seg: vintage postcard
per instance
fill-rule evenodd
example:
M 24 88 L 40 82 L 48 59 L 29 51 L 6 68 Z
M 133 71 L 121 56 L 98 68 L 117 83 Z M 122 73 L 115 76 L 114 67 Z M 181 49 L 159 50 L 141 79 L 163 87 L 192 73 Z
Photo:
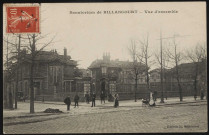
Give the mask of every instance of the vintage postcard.
M 207 49 L 206 26 L 206 2 L 130 2 L 120 3 L 110 3 L 3 3 L 3 134 L 35 134 L 90 133 L 157 133 L 208 132 L 207 99 Z

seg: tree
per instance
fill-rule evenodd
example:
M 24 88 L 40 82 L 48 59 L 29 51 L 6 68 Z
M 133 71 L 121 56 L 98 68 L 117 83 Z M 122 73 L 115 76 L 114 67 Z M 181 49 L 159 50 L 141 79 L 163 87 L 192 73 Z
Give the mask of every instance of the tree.
M 21 44 L 21 37 L 20 33 L 17 37 L 17 35 L 13 35 L 15 36 L 15 42 L 11 41 L 8 40 L 8 35 L 6 40 L 6 38 L 4 38 L 4 40 L 7 44 L 6 50 L 7 48 L 6 59 L 6 66 L 7 76 L 7 80 L 11 75 L 15 76 L 14 74 L 16 73 L 16 81 L 15 98 L 15 109 L 17 109 L 17 97 L 18 87 L 18 83 L 19 75 L 18 77 L 19 71 L 19 59 L 21 58 L 20 54 L 21 48 L 20 50 Z M 18 43 L 16 43 L 17 39 L 18 36 Z M 10 48 L 9 46 L 8 44 L 10 44 Z M 12 63 L 17 62 L 14 64 Z M 8 79 L 7 81 L 9 81 Z M 11 70 L 12 69 L 14 70 Z
M 73 77 L 82 77 L 83 76 L 83 72 L 81 70 L 76 67 L 73 73 Z
M 171 49 L 167 49 L 167 52 L 166 50 L 167 55 L 171 61 L 171 64 L 172 62 L 175 66 L 174 71 L 175 69 L 175 77 L 177 81 L 179 92 L 180 101 L 183 101 L 182 90 L 182 88 L 180 82 L 179 66 L 181 62 L 183 59 L 183 53 L 178 50 L 178 44 L 176 44 L 175 38 L 175 34 L 173 38 L 172 51 L 169 50 Z
M 153 64 L 153 61 L 150 61 L 150 59 L 152 55 L 149 54 L 149 36 L 147 33 L 147 37 L 145 41 L 145 38 L 143 41 L 139 40 L 139 41 L 141 45 L 141 54 L 138 53 L 137 56 L 146 67 L 145 68 L 146 78 L 147 88 L 148 92 L 150 90 L 149 79 L 150 81 L 149 77 L 149 73 L 150 65 Z
M 30 56 L 31 57 L 25 58 L 29 60 L 30 64 L 30 113 L 34 113 L 34 73 L 35 59 L 40 52 L 46 47 L 50 44 L 51 44 L 55 37 L 52 38 L 49 42 L 45 43 L 41 43 L 41 46 L 39 50 L 37 49 L 38 41 L 46 37 L 46 36 L 47 35 L 43 36 L 40 34 L 27 34 L 27 38 L 24 39 L 28 39 L 29 45 L 28 44 L 27 48 L 30 52 Z
M 128 50 L 131 56 L 133 61 L 132 70 L 134 75 L 135 83 L 135 102 L 137 101 L 136 99 L 137 83 L 139 78 L 138 77 L 144 70 L 142 67 L 142 65 L 140 57 L 136 56 L 138 55 L 136 43 L 134 40 L 131 40 L 131 43 L 129 47 L 128 46 Z
M 15 46 L 15 48 L 11 48 L 12 53 L 14 53 L 17 55 L 13 55 L 7 60 L 11 62 L 10 66 L 7 68 L 10 69 L 10 73 L 11 75 L 15 73 L 16 73 L 16 80 L 15 105 L 15 109 L 17 106 L 17 96 L 18 86 L 17 88 L 18 81 L 18 77 L 19 63 L 24 61 L 27 60 L 30 64 L 30 113 L 34 113 L 34 82 L 33 80 L 35 61 L 36 56 L 46 47 L 50 44 L 51 44 L 55 37 L 55 35 L 49 42 L 45 43 L 38 43 L 38 41 L 44 38 L 49 34 L 47 34 L 43 36 L 40 34 L 27 34 L 27 37 L 24 37 L 20 35 L 18 35 L 19 40 L 19 44 L 15 43 L 12 43 L 12 41 L 6 41 Z M 26 57 L 24 54 L 26 53 L 21 53 L 23 50 L 20 49 L 20 47 L 24 47 L 25 50 L 29 51 L 29 57 Z M 20 38 L 22 39 L 21 42 L 29 42 L 26 44 L 20 43 Z M 37 45 L 40 45 L 40 49 L 37 49 Z
M 161 85 L 168 83 L 165 81 L 168 80 L 167 76 L 167 71 L 165 70 L 172 67 L 167 66 L 169 65 L 169 57 L 167 55 L 166 51 L 165 46 L 161 48 L 162 50 L 162 63 L 161 60 L 161 49 L 160 52 L 155 53 L 155 58 L 158 64 L 159 64 L 159 68 L 163 67 L 162 68 L 162 83 Z M 165 97 L 167 101 L 167 89 L 165 89 Z M 164 98 L 164 96 L 161 96 L 161 98 Z M 162 85 L 161 88 L 164 88 Z
M 188 50 L 186 55 L 188 60 L 193 63 L 194 67 L 194 72 L 193 72 L 194 74 L 192 76 L 194 83 L 193 82 L 194 88 L 194 97 L 196 100 L 197 92 L 197 85 L 198 83 L 197 78 L 199 73 L 199 69 L 201 60 L 205 58 L 206 56 L 206 48 L 202 45 L 198 43 L 195 47 L 196 48 L 193 48 L 189 50 Z

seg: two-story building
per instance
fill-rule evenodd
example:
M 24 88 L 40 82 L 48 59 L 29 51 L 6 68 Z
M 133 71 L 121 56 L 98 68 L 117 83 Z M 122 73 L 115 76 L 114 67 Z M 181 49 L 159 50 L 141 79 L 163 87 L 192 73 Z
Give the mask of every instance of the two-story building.
M 35 56 L 34 72 L 33 76 L 34 86 L 34 94 L 35 100 L 60 100 L 62 101 L 65 96 L 69 95 L 73 97 L 77 91 L 81 96 L 83 96 L 84 88 L 84 82 L 88 83 L 91 78 L 79 76 L 77 76 L 77 71 L 79 70 L 77 67 L 77 61 L 71 59 L 71 56 L 67 55 L 67 50 L 65 47 L 64 51 L 64 55 L 61 55 L 56 52 L 56 50 L 50 51 L 42 51 L 38 52 L 36 58 Z M 30 97 L 30 69 L 31 65 L 30 54 L 27 53 L 24 49 L 21 53 L 22 57 L 19 62 L 18 75 L 18 91 L 23 93 L 24 97 Z M 15 95 L 16 87 L 16 75 L 12 77 L 10 77 L 10 82 L 7 83 L 9 91 L 12 92 L 13 96 Z
M 98 96 L 100 95 L 102 91 L 107 95 L 111 95 L 113 96 L 116 92 L 120 94 L 120 99 L 129 99 L 134 98 L 135 84 L 135 82 L 133 70 L 133 62 L 125 61 L 121 61 L 117 59 L 116 60 L 112 60 L 110 59 L 110 55 L 111 54 L 107 53 L 103 55 L 103 59 L 98 59 L 92 62 L 89 68 L 91 70 L 92 74 L 92 83 L 95 84 L 95 89 Z M 145 89 L 146 81 L 146 77 L 145 73 L 141 73 L 138 77 L 138 86 L 137 93 L 139 98 L 140 96 L 140 92 L 146 92 L 146 87 Z M 141 68 L 145 68 L 145 65 L 141 64 Z

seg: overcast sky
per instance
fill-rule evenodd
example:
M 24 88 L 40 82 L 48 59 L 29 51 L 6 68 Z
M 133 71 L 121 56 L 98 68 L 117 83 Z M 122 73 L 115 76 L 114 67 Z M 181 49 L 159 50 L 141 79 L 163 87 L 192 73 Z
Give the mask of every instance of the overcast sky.
M 135 40 L 143 40 L 149 32 L 149 37 L 150 53 L 154 54 L 159 51 L 160 43 L 159 39 L 160 35 L 160 28 L 162 31 L 162 37 L 170 37 L 175 34 L 184 35 L 191 35 L 181 38 L 177 38 L 177 42 L 181 50 L 189 49 L 199 42 L 206 42 L 206 3 L 201 2 L 161 3 L 156 3 L 84 3 L 52 4 L 54 3 L 49 4 L 45 3 L 41 4 L 41 27 L 41 34 L 50 33 L 49 38 L 56 34 L 55 43 L 46 49 L 55 49 L 62 55 L 64 47 L 66 47 L 73 60 L 79 60 L 79 67 L 86 68 L 96 59 L 101 59 L 104 52 L 110 52 L 111 59 L 128 60 L 132 60 L 128 52 L 127 48 L 130 44 L 132 39 Z M 76 12 L 81 11 L 115 11 L 118 10 L 136 10 L 139 12 L 135 14 L 69 14 L 70 11 Z M 146 14 L 143 10 L 148 10 L 153 11 L 157 10 L 162 11 L 168 11 L 175 10 L 179 13 L 158 13 Z M 169 40 L 164 40 L 163 44 L 164 46 L 168 45 Z

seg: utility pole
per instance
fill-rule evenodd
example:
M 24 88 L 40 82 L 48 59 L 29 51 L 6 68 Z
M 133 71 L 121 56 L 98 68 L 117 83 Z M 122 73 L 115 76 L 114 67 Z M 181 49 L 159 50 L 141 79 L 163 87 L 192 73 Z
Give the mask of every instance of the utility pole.
M 163 72 L 163 78 L 165 79 L 163 85 L 165 85 L 165 88 L 166 88 L 167 81 L 166 82 L 167 78 L 164 76 L 166 76 L 165 73 L 165 66 L 166 68 L 165 63 L 165 59 L 164 57 L 163 64 L 164 65 Z M 165 90 L 165 97 L 167 101 L 167 89 L 166 89 Z M 164 86 L 163 86 L 163 87 L 164 87 Z
M 163 73 L 162 69 L 163 71 L 162 67 L 163 69 L 162 56 L 162 33 L 160 30 L 160 45 L 161 53 L 160 51 L 161 55 L 161 64 L 160 62 L 161 66 L 161 76 L 160 74 L 161 78 L 161 99 L 160 103 L 164 103 L 163 89 Z
M 7 62 L 7 72 L 8 70 L 8 35 L 7 38 L 7 56 L 6 54 Z
M 34 33 L 32 37 L 32 41 L 31 56 L 31 62 L 30 77 L 30 113 L 34 113 L 34 85 L 33 76 L 34 62 L 35 47 L 35 35 Z
M 18 53 L 17 51 L 17 62 L 16 75 L 16 84 L 15 97 L 15 109 L 17 109 L 17 95 L 18 89 L 19 75 L 19 58 L 20 48 L 21 40 L 21 36 L 20 33 L 18 37 L 19 37 L 18 51 L 17 49 Z
M 6 76 L 5 74 L 6 81 L 5 79 L 6 86 L 5 84 L 3 88 L 4 94 L 3 93 L 4 97 L 3 100 L 4 98 L 3 102 L 4 100 L 4 106 L 5 108 L 10 107 L 11 107 L 9 103 L 9 106 L 8 104 L 7 100 L 8 102 L 7 98 L 8 98 L 7 94 L 7 90 L 6 90 L 8 86 L 8 75 L 9 71 L 8 66 L 8 35 L 7 38 L 7 42 L 6 40 L 7 45 L 7 49 L 6 60 Z M 13 106 L 12 107 L 13 109 Z

